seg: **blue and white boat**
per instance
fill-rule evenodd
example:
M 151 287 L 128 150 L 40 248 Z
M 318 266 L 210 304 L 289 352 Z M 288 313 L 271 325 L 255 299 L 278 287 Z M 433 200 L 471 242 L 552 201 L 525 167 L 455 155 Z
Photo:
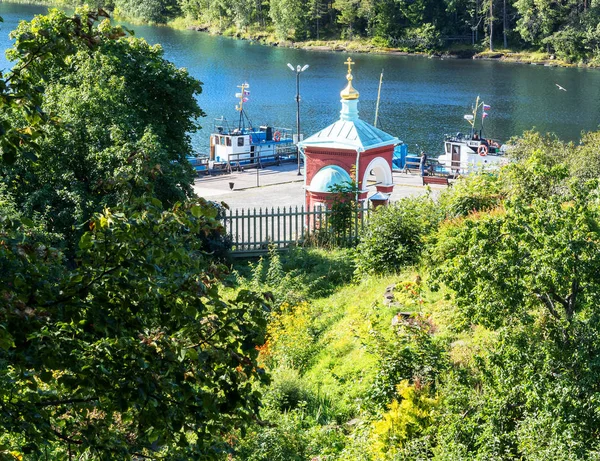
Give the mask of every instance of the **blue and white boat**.
M 223 116 L 215 120 L 213 131 L 210 137 L 210 151 L 209 164 L 224 165 L 230 170 L 252 167 L 261 167 L 266 164 L 278 163 L 282 161 L 296 159 L 297 149 L 290 129 L 266 125 L 261 125 L 257 128 L 253 126 L 244 109 L 244 104 L 248 101 L 250 93 L 248 82 L 237 87 L 241 90 L 235 95 L 239 101 L 235 108 L 239 115 L 236 125 L 231 125 Z

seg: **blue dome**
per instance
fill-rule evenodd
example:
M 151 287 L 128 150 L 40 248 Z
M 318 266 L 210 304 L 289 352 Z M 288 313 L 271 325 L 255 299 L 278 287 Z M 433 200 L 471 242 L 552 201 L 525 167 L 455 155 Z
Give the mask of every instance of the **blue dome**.
M 333 186 L 351 182 L 352 180 L 349 174 L 341 167 L 334 165 L 324 167 L 318 171 L 313 178 L 308 188 L 309 191 L 316 192 L 330 192 L 330 188 Z

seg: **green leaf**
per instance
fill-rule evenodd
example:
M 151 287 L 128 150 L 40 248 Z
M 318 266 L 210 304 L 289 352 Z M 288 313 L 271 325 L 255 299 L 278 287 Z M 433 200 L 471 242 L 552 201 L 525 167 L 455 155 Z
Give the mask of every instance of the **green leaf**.
M 2 325 L 0 325 L 0 349 L 2 349 L 6 351 L 13 347 L 15 347 L 14 339 L 12 335 L 6 331 L 5 327 Z
M 187 358 L 193 361 L 197 361 L 198 359 L 198 354 L 195 348 L 189 348 L 191 349 L 187 349 Z
M 194 217 L 199 218 L 203 216 L 203 208 L 197 205 L 191 207 L 191 212 Z
M 88 232 L 85 232 L 80 239 L 79 244 L 79 248 L 82 250 L 86 250 L 92 247 L 92 234 Z
M 21 223 L 27 227 L 31 228 L 35 226 L 35 224 L 33 220 L 32 220 L 28 218 L 25 217 L 21 218 Z

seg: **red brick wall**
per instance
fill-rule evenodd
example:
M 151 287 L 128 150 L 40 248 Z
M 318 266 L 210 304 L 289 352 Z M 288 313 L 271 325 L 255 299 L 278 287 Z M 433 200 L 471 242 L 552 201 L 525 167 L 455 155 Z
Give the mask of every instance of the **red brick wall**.
M 358 181 L 359 190 L 362 190 L 362 179 L 369 164 L 374 158 L 381 157 L 387 161 L 391 169 L 394 146 L 391 145 L 366 151 L 360 154 L 358 178 L 351 173 L 356 164 L 356 151 L 352 150 L 316 148 L 312 147 L 307 147 L 305 151 L 305 163 L 306 185 L 309 188 L 315 174 L 325 166 L 336 165 L 342 168 L 356 180 Z M 306 204 L 307 210 L 311 210 L 315 202 L 327 202 L 326 198 L 327 194 L 319 193 L 313 193 L 306 190 Z M 367 199 L 365 193 L 359 195 L 359 200 Z M 392 191 L 386 188 L 385 192 Z

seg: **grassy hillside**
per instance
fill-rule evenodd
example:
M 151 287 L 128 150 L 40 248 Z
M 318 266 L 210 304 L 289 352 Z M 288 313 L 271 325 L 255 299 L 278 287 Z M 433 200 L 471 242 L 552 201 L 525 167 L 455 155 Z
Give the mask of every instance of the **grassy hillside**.
M 318 459 L 362 459 L 374 424 L 389 403 L 388 395 L 395 392 L 394 373 L 386 359 L 389 348 L 403 345 L 397 334 L 405 320 L 393 321 L 400 312 L 424 319 L 436 328 L 436 335 L 446 338 L 449 330 L 447 304 L 442 293 L 433 293 L 421 282 L 417 270 L 409 268 L 395 275 L 374 275 L 358 279 L 354 275 L 354 264 L 346 264 L 356 257 L 352 250 L 313 250 L 295 250 L 292 254 L 272 255 L 261 262 L 237 269 L 246 276 L 238 279 L 243 284 L 281 294 L 284 289 L 288 301 L 277 302 L 271 317 L 268 342 L 261 350 L 261 362 L 272 375 L 272 383 L 264 390 L 263 425 L 241 441 L 239 459 L 310 459 L 315 456 L 326 456 Z M 384 303 L 384 295 L 390 286 L 395 286 L 393 303 Z M 310 260 L 316 261 L 309 272 L 299 271 Z M 280 272 L 281 284 L 268 275 Z M 265 274 L 261 284 L 257 283 L 259 273 Z M 464 348 L 469 339 L 465 336 L 462 343 Z M 313 289 L 304 291 L 303 287 L 312 285 Z M 347 262 L 342 269 L 339 261 Z M 291 287 L 299 287 L 294 294 Z
M 596 273 L 600 267 L 600 190 L 597 178 L 599 133 L 586 134 L 579 145 L 563 143 L 553 137 L 527 133 L 512 150 L 514 162 L 497 172 L 476 174 L 458 182 L 435 202 L 428 197 L 413 198 L 377 211 L 355 250 L 297 250 L 281 255 L 274 254 L 238 273 L 237 286 L 271 292 L 274 300 L 268 323 L 266 343 L 260 348 L 260 363 L 271 376 L 271 383 L 258 389 L 263 395 L 260 419 L 250 431 L 231 438 L 232 457 L 239 460 L 410 460 L 419 459 L 576 460 L 595 459 L 600 447 L 595 402 L 599 401 L 600 310 L 596 307 L 600 286 Z M 392 285 L 393 302 L 383 300 Z

